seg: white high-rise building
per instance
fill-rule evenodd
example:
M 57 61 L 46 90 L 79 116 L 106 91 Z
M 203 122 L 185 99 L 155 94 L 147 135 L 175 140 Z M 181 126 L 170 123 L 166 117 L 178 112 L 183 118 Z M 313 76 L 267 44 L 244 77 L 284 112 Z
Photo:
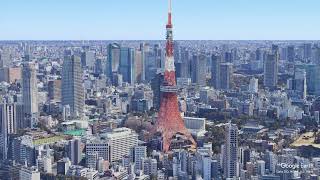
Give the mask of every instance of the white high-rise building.
M 19 172 L 19 179 L 22 180 L 40 180 L 40 172 L 34 167 L 29 168 L 27 167 L 22 167 L 20 171 Z
M 201 118 L 187 117 L 182 118 L 184 119 L 184 123 L 186 127 L 190 132 L 193 135 L 198 137 L 199 136 L 204 136 L 204 135 L 206 132 L 205 128 L 206 120 L 205 118 Z
M 238 129 L 237 125 L 229 123 L 226 126 L 226 131 L 225 129 L 226 135 L 226 142 L 224 148 L 224 174 L 225 178 L 235 178 L 239 176 L 238 170 L 239 165 L 238 160 Z
M 37 81 L 35 64 L 31 63 L 25 63 L 23 64 L 22 73 L 22 91 L 23 101 L 24 113 L 25 113 L 31 122 L 29 122 L 27 127 L 33 127 L 33 126 L 35 122 L 33 122 L 30 120 L 34 118 L 32 117 L 37 117 L 38 113 L 38 99 L 37 101 L 38 96 Z
M 265 175 L 265 166 L 266 168 L 265 163 L 266 165 L 265 161 L 261 160 L 258 160 L 257 163 L 257 171 L 258 175 L 262 176 Z
M 108 160 L 111 162 L 117 161 L 122 159 L 123 156 L 128 156 L 132 148 L 138 145 L 138 134 L 132 130 L 128 128 L 119 128 L 115 129 L 111 132 L 105 134 L 105 138 L 109 145 L 109 156 Z
M 198 129 L 205 130 L 205 126 L 206 120 L 205 118 L 200 118 L 188 117 L 184 117 L 184 121 L 185 125 L 188 129 Z
M 65 106 L 69 105 L 70 106 L 70 110 L 71 116 L 76 117 L 78 117 L 82 115 L 84 110 L 84 89 L 83 82 L 82 78 L 83 74 L 81 66 L 81 61 L 79 57 L 72 55 L 70 55 L 71 53 L 65 55 L 65 57 L 62 68 L 62 82 L 61 86 L 62 86 L 61 90 L 62 100 L 62 105 Z
M 52 173 L 52 163 L 53 157 L 49 156 L 45 156 L 43 159 L 44 165 L 44 172 L 48 173 Z
M 38 169 L 39 169 L 44 172 L 47 173 L 52 173 L 52 158 L 54 157 L 49 156 L 45 156 L 43 157 L 38 157 L 37 162 Z

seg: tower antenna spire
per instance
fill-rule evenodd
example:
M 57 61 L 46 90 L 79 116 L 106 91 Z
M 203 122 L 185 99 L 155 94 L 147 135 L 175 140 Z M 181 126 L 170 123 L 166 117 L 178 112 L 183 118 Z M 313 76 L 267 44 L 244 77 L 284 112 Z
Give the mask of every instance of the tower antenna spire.
M 171 18 L 172 14 L 171 16 L 172 12 L 172 0 L 167 0 L 169 1 L 168 14 L 168 25 L 171 25 L 172 23 Z

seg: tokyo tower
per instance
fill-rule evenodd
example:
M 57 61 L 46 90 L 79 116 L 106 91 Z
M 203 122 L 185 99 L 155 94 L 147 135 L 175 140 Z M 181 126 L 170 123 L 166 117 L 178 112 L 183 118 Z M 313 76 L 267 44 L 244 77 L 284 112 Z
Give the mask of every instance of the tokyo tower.
M 172 143 L 176 135 L 184 136 L 185 140 L 193 147 L 196 147 L 196 143 L 187 128 L 185 127 L 184 122 L 179 111 L 179 107 L 178 103 L 177 92 L 178 89 L 176 85 L 175 70 L 173 51 L 173 31 L 171 7 L 171 0 L 169 0 L 168 22 L 166 26 L 166 54 L 164 74 L 164 81 L 160 89 L 161 89 L 162 95 L 158 117 L 156 124 L 157 132 L 161 133 L 163 145 L 162 150 L 165 152 L 169 151 Z

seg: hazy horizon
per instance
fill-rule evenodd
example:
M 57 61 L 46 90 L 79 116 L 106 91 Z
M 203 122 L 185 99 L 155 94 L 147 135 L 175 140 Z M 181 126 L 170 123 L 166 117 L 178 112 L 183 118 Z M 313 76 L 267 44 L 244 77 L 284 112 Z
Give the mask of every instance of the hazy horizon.
M 3 7 L 0 13 L 0 40 L 117 40 L 121 39 L 126 40 L 160 40 L 165 38 L 165 28 L 167 8 L 167 0 L 157 1 L 140 0 L 136 1 L 128 0 L 106 1 L 93 0 L 89 1 L 83 0 L 71 0 L 67 1 L 59 0 L 49 0 L 45 1 L 37 0 L 1 0 L 0 7 Z M 245 0 L 203 0 L 199 2 L 192 0 L 185 0 L 183 1 L 173 0 L 173 13 L 174 35 L 174 40 L 313 40 L 320 39 L 320 23 L 317 24 L 320 13 L 317 8 L 320 4 L 320 1 L 314 0 L 303 1 L 297 0 L 263 0 L 259 1 Z

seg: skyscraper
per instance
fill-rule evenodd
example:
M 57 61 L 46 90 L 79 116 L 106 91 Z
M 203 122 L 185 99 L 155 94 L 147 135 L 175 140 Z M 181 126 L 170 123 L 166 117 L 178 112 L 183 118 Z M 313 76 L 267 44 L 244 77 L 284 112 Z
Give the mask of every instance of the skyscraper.
M 134 83 L 134 57 L 135 59 L 134 53 L 134 49 L 130 48 L 121 47 L 120 54 L 120 58 L 119 71 L 121 75 L 122 73 L 123 80 L 124 82 L 133 83 Z
M 310 60 L 312 53 L 312 44 L 310 43 L 305 43 L 307 44 L 303 44 L 304 59 L 305 61 Z
M 80 145 L 81 147 L 81 141 L 78 139 L 72 139 L 74 140 L 70 140 L 67 145 L 67 155 L 69 159 L 70 159 L 73 165 L 76 165 L 80 163 L 81 159 L 81 152 L 82 154 L 81 150 Z
M 143 66 L 142 51 L 138 50 L 136 52 L 135 50 L 134 65 L 134 82 L 139 83 L 141 83 L 142 82 Z
M 2 67 L 4 68 L 0 68 L 0 82 L 4 81 L 5 82 L 9 82 L 9 68 L 7 67 Z
M 9 50 L 6 49 L 1 52 L 0 53 L 0 65 L 1 69 L 3 67 L 8 67 L 10 65 L 11 55 Z
M 281 47 L 280 50 L 280 60 L 287 60 L 288 54 L 287 56 L 288 52 L 288 48 L 284 47 Z
M 149 82 L 152 80 L 152 79 L 156 74 L 158 67 L 157 69 L 158 64 L 157 59 L 160 57 L 156 57 L 156 51 L 152 50 L 149 49 L 151 48 L 146 48 L 144 54 L 145 71 L 145 80 Z
M 221 89 L 228 90 L 232 88 L 233 72 L 233 65 L 230 63 L 223 63 L 221 64 L 220 65 L 220 87 Z
M 54 79 L 56 80 L 49 81 L 48 84 L 48 95 L 49 99 L 54 101 L 57 102 L 61 102 L 61 79 Z
M 146 79 L 146 62 L 145 58 L 146 60 L 145 55 L 147 50 L 148 52 L 148 47 L 145 43 L 141 43 L 140 45 L 140 49 L 139 50 L 141 51 L 142 63 L 142 78 L 141 76 L 142 81 L 145 81 Z
M 108 55 L 107 57 L 105 73 L 107 77 L 111 80 L 111 83 L 113 80 L 113 72 L 118 72 L 119 68 L 120 58 L 120 45 L 115 43 L 108 45 Z
M 174 54 L 174 58 L 175 62 L 180 62 L 181 60 L 181 51 L 180 47 L 179 42 L 174 42 L 173 49 L 174 47 L 174 52 L 173 50 Z
M 252 93 L 258 93 L 259 88 L 258 83 L 258 79 L 257 79 L 254 77 L 253 76 L 250 80 L 249 84 L 248 91 Z
M 287 60 L 290 62 L 294 62 L 295 58 L 295 48 L 292 44 L 291 46 L 288 46 L 287 49 Z
M 306 72 L 307 90 L 308 94 L 313 94 L 319 96 L 320 94 L 320 65 L 309 64 L 304 68 L 306 68 Z
M 270 54 L 270 53 L 266 55 L 266 58 L 264 64 L 264 86 L 269 88 L 270 89 L 274 89 L 277 87 L 278 79 L 278 63 L 279 57 L 277 53 L 274 53 Z
M 307 84 L 306 80 L 307 76 L 306 75 L 306 71 L 305 69 L 295 68 L 294 77 L 294 79 L 292 81 L 292 85 L 293 85 L 292 89 L 296 91 L 300 97 L 300 98 L 305 99 L 307 94 Z
M 104 63 L 102 59 L 100 58 L 96 59 L 95 62 L 94 67 L 95 65 L 94 70 L 95 74 L 99 75 L 103 73 L 104 71 L 103 63 L 104 65 Z
M 255 60 L 259 61 L 263 60 L 263 53 L 261 49 L 259 48 L 257 48 L 255 52 L 255 57 L 256 55 Z
M 232 53 L 230 52 L 225 52 L 224 55 L 224 61 L 230 63 L 232 63 Z
M 175 42 L 174 45 L 174 52 L 173 50 L 174 54 L 175 65 L 176 71 L 176 77 L 178 78 L 182 77 L 182 67 L 183 65 L 181 57 L 181 49 L 178 42 Z
M 181 51 L 181 57 L 180 55 L 181 59 L 180 76 L 183 78 L 189 78 L 191 77 L 190 73 L 191 75 L 190 68 L 190 53 L 187 48 L 182 48 Z
M 156 75 L 151 81 L 151 87 L 153 91 L 153 107 L 157 110 L 161 109 L 160 108 L 161 97 L 162 93 L 160 88 L 163 82 L 164 78 L 163 71 L 160 69 L 158 69 L 158 71 Z
M 211 83 L 215 89 L 220 89 L 220 65 L 222 61 L 222 60 L 221 56 L 216 55 L 212 55 L 211 58 Z
M 246 169 L 246 163 L 250 161 L 250 151 L 249 147 L 240 147 L 239 154 L 241 169 L 242 167 L 245 171 Z
M 156 66 L 157 68 L 161 68 L 161 65 L 163 64 L 161 64 L 164 58 L 163 57 L 163 51 L 159 44 L 155 44 L 157 45 L 154 45 L 154 53 Z
M 13 134 L 17 132 L 18 124 L 17 126 L 16 108 L 15 104 L 0 103 L 0 123 L 1 127 L 0 132 L 1 132 L 0 141 L 0 145 L 1 153 L 0 157 L 3 159 L 7 159 L 8 149 L 8 138 L 9 134 Z
M 0 51 L 0 68 L 4 67 L 3 66 L 3 61 L 2 56 Z
M 133 147 L 130 151 L 130 156 L 131 162 L 134 162 L 136 171 L 139 170 L 143 170 L 143 161 L 145 157 L 146 159 L 147 155 L 147 147 L 145 146 L 137 146 Z
M 176 82 L 174 61 L 173 52 L 173 39 L 171 17 L 171 0 L 169 0 L 169 4 L 168 23 L 166 26 L 167 31 L 166 52 L 166 58 L 164 71 L 164 81 L 161 87 L 162 95 L 161 103 L 156 124 L 155 131 L 160 133 L 162 138 L 162 150 L 165 152 L 169 151 L 172 140 L 175 138 L 176 134 L 180 134 L 185 136 L 185 138 L 193 148 L 197 145 L 196 144 L 193 138 L 190 133 L 185 126 L 183 120 L 179 111 L 179 107 L 178 103 Z
M 206 56 L 203 54 L 195 54 L 194 56 L 193 54 L 192 67 L 192 83 L 195 83 L 200 86 L 205 86 L 206 84 L 206 67 L 207 69 Z
M 36 73 L 35 64 L 27 62 L 26 61 L 23 65 L 22 74 L 22 90 L 23 102 L 24 112 L 27 117 L 31 119 L 28 120 L 30 120 L 38 115 L 38 107 L 37 96 L 38 98 L 37 80 Z M 28 127 L 32 127 L 34 122 L 30 122 L 29 124 L 28 122 Z
M 202 159 L 202 174 L 203 180 L 209 180 L 213 179 L 211 177 L 211 166 L 212 160 L 210 156 L 203 156 Z
M 78 56 L 72 55 L 68 54 L 70 55 L 66 55 L 63 63 L 62 70 L 62 82 L 61 86 L 62 92 L 61 91 L 62 99 L 62 105 L 64 106 L 68 105 L 70 106 L 70 110 L 71 116 L 76 117 L 80 116 L 83 114 L 84 104 L 84 89 L 82 81 L 83 72 L 82 72 L 80 59 Z
M 81 63 L 83 67 L 87 67 L 92 70 L 94 68 L 95 60 L 95 52 L 93 51 L 86 51 L 82 53 L 81 58 Z
M 225 178 L 233 178 L 238 177 L 238 165 L 239 167 L 238 160 L 238 130 L 237 125 L 229 123 L 226 126 L 225 131 L 226 145 L 225 143 L 224 150 L 224 174 Z

